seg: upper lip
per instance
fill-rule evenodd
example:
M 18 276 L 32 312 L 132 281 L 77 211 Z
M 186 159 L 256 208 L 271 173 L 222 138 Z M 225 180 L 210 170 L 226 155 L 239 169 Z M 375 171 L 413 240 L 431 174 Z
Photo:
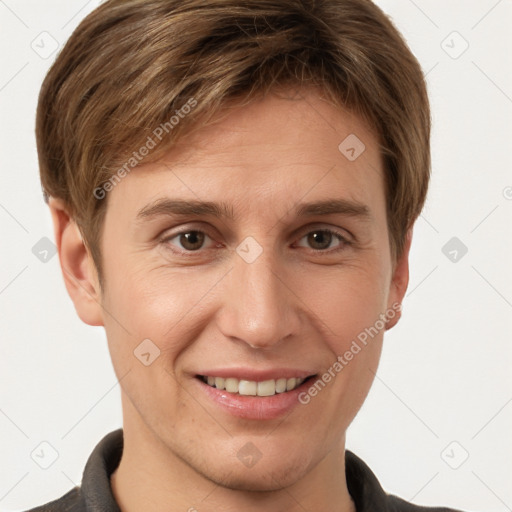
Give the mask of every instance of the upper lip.
M 235 378 L 239 380 L 246 380 L 259 382 L 272 379 L 276 380 L 280 378 L 290 378 L 294 377 L 299 378 L 305 378 L 316 374 L 315 370 L 309 370 L 289 368 L 274 368 L 257 370 L 253 368 L 246 368 L 239 367 L 235 368 L 226 368 L 206 369 L 197 373 L 197 375 L 214 377 L 229 378 Z

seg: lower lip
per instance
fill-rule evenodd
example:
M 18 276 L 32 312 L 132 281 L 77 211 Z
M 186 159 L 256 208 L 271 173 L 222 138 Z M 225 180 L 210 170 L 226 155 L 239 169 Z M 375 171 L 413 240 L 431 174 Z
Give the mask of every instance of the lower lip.
M 202 392 L 223 410 L 236 417 L 254 420 L 268 420 L 277 418 L 290 413 L 293 408 L 301 404 L 298 398 L 299 394 L 309 386 L 309 379 L 304 382 L 294 390 L 266 397 L 248 396 L 230 393 L 210 386 L 198 378 L 194 378 Z

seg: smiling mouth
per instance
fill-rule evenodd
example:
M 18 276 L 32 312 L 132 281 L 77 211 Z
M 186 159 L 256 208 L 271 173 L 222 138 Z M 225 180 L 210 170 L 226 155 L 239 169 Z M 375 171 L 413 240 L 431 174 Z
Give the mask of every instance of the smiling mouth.
M 245 396 L 266 397 L 288 392 L 296 389 L 304 383 L 316 375 L 312 375 L 305 378 L 287 378 L 271 379 L 259 382 L 247 380 L 240 380 L 236 378 L 228 378 L 208 376 L 198 375 L 197 378 L 209 386 L 220 390 L 224 390 L 232 394 Z

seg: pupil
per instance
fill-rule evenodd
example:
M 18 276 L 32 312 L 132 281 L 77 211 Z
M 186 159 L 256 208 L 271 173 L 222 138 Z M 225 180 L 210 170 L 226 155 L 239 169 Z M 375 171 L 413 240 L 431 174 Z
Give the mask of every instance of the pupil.
M 190 231 L 192 232 L 185 233 L 181 235 L 182 240 L 182 245 L 187 249 L 192 250 L 200 248 L 204 240 L 204 234 L 194 231 Z
M 313 247 L 318 249 L 327 248 L 330 244 L 332 237 L 331 233 L 325 232 L 319 231 L 321 232 L 315 232 L 311 233 L 309 237 L 309 241 Z M 315 244 L 320 245 L 320 247 L 315 247 Z

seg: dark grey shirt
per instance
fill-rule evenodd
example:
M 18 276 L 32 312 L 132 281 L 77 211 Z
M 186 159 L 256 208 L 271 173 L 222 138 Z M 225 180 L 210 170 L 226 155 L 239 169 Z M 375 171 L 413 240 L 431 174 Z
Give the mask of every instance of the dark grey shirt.
M 106 435 L 96 446 L 88 459 L 83 473 L 82 484 L 72 489 L 59 499 L 26 512 L 121 512 L 114 498 L 110 484 L 110 476 L 118 466 L 121 458 L 123 447 L 123 432 L 121 428 Z M 385 493 L 375 476 L 366 464 L 354 454 L 346 450 L 346 474 L 348 490 L 356 506 L 357 512 L 457 512 L 452 509 L 444 508 L 429 508 L 413 505 L 399 498 Z

